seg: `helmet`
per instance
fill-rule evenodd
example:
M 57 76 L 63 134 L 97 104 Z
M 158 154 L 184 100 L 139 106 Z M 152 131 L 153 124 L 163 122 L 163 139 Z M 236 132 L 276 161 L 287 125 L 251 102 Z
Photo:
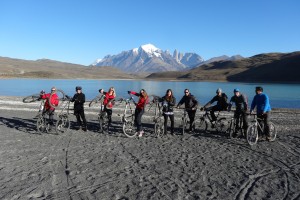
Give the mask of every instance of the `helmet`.
M 220 89 L 219 87 L 216 91 L 216 93 L 221 93 L 222 91 L 221 87 Z
M 80 86 L 76 86 L 76 92 L 78 90 L 82 90 L 82 87 Z
M 241 91 L 237 88 L 235 88 L 234 91 L 234 93 L 239 92 Z
M 263 88 L 261 86 L 257 86 L 255 90 L 258 91 L 262 91 L 263 93 Z

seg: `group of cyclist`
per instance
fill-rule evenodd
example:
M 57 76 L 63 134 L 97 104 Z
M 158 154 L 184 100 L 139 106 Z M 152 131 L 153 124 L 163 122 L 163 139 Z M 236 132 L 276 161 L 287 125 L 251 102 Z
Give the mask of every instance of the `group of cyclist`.
M 248 101 L 246 95 L 242 94 L 238 88 L 233 89 L 234 94 L 228 103 L 228 98 L 221 88 L 218 88 L 214 97 L 199 110 L 205 110 L 210 112 L 211 120 L 213 125 L 217 118 L 215 115 L 215 111 L 231 111 L 232 104 L 235 104 L 234 118 L 237 120 L 236 126 L 238 123 L 241 116 L 243 123 L 243 129 L 247 131 L 248 123 L 247 119 Z M 171 89 L 168 89 L 164 96 L 157 98 L 156 100 L 162 103 L 162 109 L 164 120 L 164 130 L 167 135 L 167 129 L 168 119 L 170 119 L 171 124 L 169 133 L 174 134 L 174 107 L 178 108 L 184 104 L 187 113 L 190 120 L 189 131 L 193 131 L 193 124 L 199 103 L 194 95 L 191 94 L 189 89 L 184 89 L 184 95 L 176 106 L 176 99 Z M 259 86 L 255 88 L 256 94 L 251 102 L 250 113 L 251 115 L 256 107 L 256 113 L 259 118 L 263 119 L 265 130 L 265 134 L 269 137 L 269 130 L 270 114 L 271 108 L 268 95 L 265 94 L 262 87 Z M 87 125 L 84 110 L 85 96 L 82 92 L 82 87 L 78 86 L 75 88 L 76 92 L 73 97 L 66 96 L 72 102 L 74 102 L 74 114 L 77 120 L 78 128 L 84 131 L 87 131 Z M 135 103 L 136 106 L 135 111 L 135 123 L 139 138 L 142 137 L 144 133 L 142 126 L 142 119 L 146 106 L 149 102 L 149 98 L 147 93 L 143 88 L 138 92 L 132 91 L 128 91 L 128 94 L 139 97 L 138 102 Z M 110 124 L 112 120 L 112 110 L 116 96 L 116 92 L 114 87 L 110 87 L 106 93 L 103 89 L 99 89 L 99 93 L 105 96 L 103 103 L 105 113 L 106 111 Z M 40 94 L 42 99 L 49 99 L 51 102 L 51 104 L 58 105 L 57 94 L 55 97 L 56 88 L 52 87 L 50 93 L 46 94 L 44 90 Z M 49 105 L 49 101 L 45 101 L 44 109 L 43 112 L 49 114 L 50 125 L 53 125 L 53 117 L 55 109 Z M 54 93 L 51 100 L 50 98 L 51 93 Z M 217 105 L 211 106 L 215 101 Z

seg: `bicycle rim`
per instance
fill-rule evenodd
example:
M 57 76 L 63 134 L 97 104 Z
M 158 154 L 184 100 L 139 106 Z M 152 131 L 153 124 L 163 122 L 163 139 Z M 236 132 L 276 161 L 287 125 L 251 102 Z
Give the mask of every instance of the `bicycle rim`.
M 184 134 L 187 126 L 187 121 L 184 117 L 184 120 L 183 118 L 181 122 L 182 132 L 182 136 Z
M 109 132 L 109 125 L 108 120 L 106 116 L 101 116 L 103 117 L 99 117 L 99 122 L 100 132 L 104 133 L 105 132 Z
M 47 131 L 46 128 L 45 124 L 45 120 L 44 120 L 43 116 L 39 116 L 37 120 L 36 125 L 38 133 L 43 133 Z
M 70 127 L 70 122 L 67 116 L 62 116 L 64 117 L 59 117 L 61 118 L 57 121 L 56 126 L 56 132 L 57 134 L 61 133 L 65 133 L 68 132 L 68 131 Z
M 199 132 L 201 132 L 206 133 L 207 131 L 208 124 L 207 123 L 204 118 L 202 118 L 200 119 L 199 128 Z
M 51 103 L 50 98 L 51 100 L 54 93 L 51 93 L 51 94 L 48 100 L 49 105 L 53 108 L 56 108 L 60 106 L 65 99 L 65 94 L 62 90 L 58 89 L 57 88 L 55 95 L 56 93 L 58 97 L 59 98 L 55 99 L 59 101 L 58 105 L 55 105 Z
M 269 141 L 275 141 L 277 134 L 276 125 L 275 127 L 274 123 L 270 122 L 269 127 L 269 131 L 270 137 Z
M 235 129 L 235 125 L 232 119 L 228 128 L 229 136 L 230 138 L 234 138 L 233 135 L 236 130 Z
M 258 139 L 258 131 L 256 126 L 254 125 L 252 125 L 248 127 L 246 137 L 247 137 L 247 141 L 251 146 L 256 144 Z
M 226 133 L 226 132 L 228 129 L 228 120 L 227 122 L 226 118 L 221 118 L 217 120 L 215 126 L 216 126 L 216 130 L 220 133 Z
M 137 131 L 136 133 L 133 121 L 125 121 L 123 124 L 123 132 L 127 137 L 131 138 L 136 136 L 137 135 Z
M 159 120 L 156 124 L 155 122 L 154 130 L 155 128 L 155 133 L 156 137 L 160 137 L 163 136 L 164 132 L 164 126 L 161 120 Z
M 22 102 L 23 100 L 23 103 L 30 103 L 38 101 L 40 97 L 40 94 L 34 94 L 29 96 L 28 96 L 24 98 L 23 98 Z

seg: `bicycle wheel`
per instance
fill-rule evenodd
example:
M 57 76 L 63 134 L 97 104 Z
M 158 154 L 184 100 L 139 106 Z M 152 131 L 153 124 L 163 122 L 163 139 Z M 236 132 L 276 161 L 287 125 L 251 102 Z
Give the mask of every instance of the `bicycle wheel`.
M 135 132 L 134 121 L 132 120 L 124 120 L 123 123 L 123 132 L 127 137 L 131 138 L 136 136 L 137 134 L 136 130 Z
M 247 130 L 247 134 L 246 135 L 247 141 L 251 146 L 256 144 L 258 140 L 258 132 L 257 127 L 254 123 L 253 125 L 249 126 Z
M 225 119 L 227 118 L 221 118 L 217 120 L 215 126 L 215 127 L 217 131 L 217 132 L 225 134 L 228 129 L 229 124 L 228 120 Z
M 204 117 L 202 117 L 200 118 L 199 127 L 199 132 L 206 133 L 207 132 L 208 124 L 206 120 L 205 121 Z
M 234 138 L 234 137 L 236 133 L 236 127 L 234 121 L 236 119 L 231 119 L 229 123 L 228 129 L 227 130 L 228 134 L 231 139 Z
M 100 95 L 102 96 L 98 96 L 91 100 L 89 104 L 89 107 L 95 106 L 97 104 L 101 102 L 103 102 L 104 96 L 105 95 Z
M 187 128 L 188 121 L 186 117 L 183 117 L 181 123 L 182 134 L 183 136 Z
M 30 103 L 35 102 L 40 100 L 40 94 L 34 94 L 29 96 L 28 96 L 24 98 L 23 98 L 22 102 L 23 100 L 23 103 Z
M 63 115 L 59 116 L 59 119 L 56 124 L 56 132 L 57 134 L 64 133 L 68 132 L 70 127 L 70 122 L 68 116 L 69 115 Z
M 42 114 L 40 114 L 36 117 L 38 117 L 36 124 L 37 129 L 38 133 L 41 133 L 48 132 L 49 127 L 46 124 L 45 120 Z
M 59 107 L 62 103 L 62 102 L 66 100 L 65 95 L 65 94 L 62 90 L 58 89 L 57 88 L 56 93 L 51 93 L 49 98 L 48 101 L 49 105 L 54 108 L 55 108 Z M 54 94 L 57 94 L 57 98 L 54 99 L 57 100 L 60 102 L 56 105 L 54 104 L 50 101 L 52 99 Z
M 106 133 L 104 132 L 108 133 L 109 131 L 109 121 L 107 115 L 106 111 L 105 113 L 104 111 L 101 115 L 100 113 L 98 117 L 99 125 L 99 131 L 102 133 Z
M 277 130 L 275 125 L 273 124 L 275 123 L 270 122 L 269 127 L 269 141 L 275 141 L 277 134 Z
M 164 123 L 161 117 L 159 119 L 158 117 L 157 123 L 156 121 L 154 127 L 155 135 L 156 137 L 160 137 L 164 135 Z

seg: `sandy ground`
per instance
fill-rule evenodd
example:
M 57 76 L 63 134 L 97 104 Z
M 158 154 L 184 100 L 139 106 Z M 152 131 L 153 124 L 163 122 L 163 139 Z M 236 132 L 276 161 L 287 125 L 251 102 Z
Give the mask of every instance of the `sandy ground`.
M 144 119 L 145 137 L 139 138 L 128 138 L 122 133 L 120 119 L 115 114 L 121 112 L 121 108 L 115 108 L 114 113 L 114 126 L 111 134 L 98 134 L 97 109 L 86 108 L 86 114 L 88 122 L 88 132 L 76 131 L 72 122 L 71 132 L 61 135 L 49 134 L 37 134 L 35 126 L 38 104 L 23 104 L 19 99 L 0 96 L 0 199 L 135 199 L 289 199 L 293 200 L 300 199 L 300 110 L 278 110 L 272 114 L 272 120 L 278 127 L 278 136 L 276 142 L 259 141 L 256 146 L 250 147 L 244 139 L 230 139 L 226 136 L 213 132 L 207 133 L 166 136 L 162 138 L 154 138 L 153 133 L 153 124 L 151 120 L 151 111 L 146 113 Z M 177 127 L 182 111 L 177 111 L 176 116 Z M 71 114 L 70 119 L 75 123 L 75 117 Z

